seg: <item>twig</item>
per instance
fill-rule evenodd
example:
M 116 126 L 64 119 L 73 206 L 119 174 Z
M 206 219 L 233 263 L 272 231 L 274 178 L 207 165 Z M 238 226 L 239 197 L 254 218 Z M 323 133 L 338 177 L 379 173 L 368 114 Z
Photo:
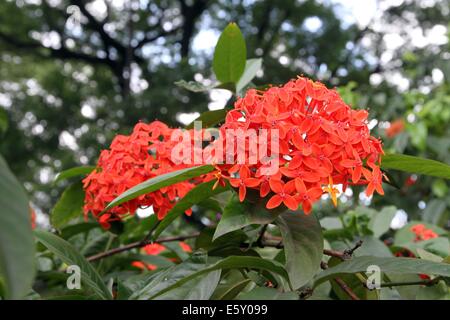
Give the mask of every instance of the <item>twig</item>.
M 337 277 L 333 279 L 346 294 L 353 300 L 360 300 L 360 299 L 352 290 L 341 278 Z M 328 268 L 328 265 L 324 262 L 322 260 L 321 264 L 321 268 L 324 269 L 324 270 Z
M 258 239 L 257 238 L 256 243 L 259 247 L 263 247 L 265 245 L 263 244 L 264 236 L 265 235 L 268 225 L 269 224 L 266 224 L 261 228 Z
M 91 256 L 86 259 L 89 261 L 94 261 L 136 248 L 140 248 L 152 243 L 161 243 L 175 241 L 181 241 L 183 240 L 197 237 L 200 233 L 195 233 L 190 235 L 161 238 L 153 241 L 150 240 L 153 233 L 157 226 L 156 224 L 149 232 L 143 240 L 135 242 L 116 248 Z M 258 246 L 263 247 L 273 247 L 279 249 L 283 248 L 284 246 L 280 237 L 268 236 L 264 237 L 265 231 L 264 226 L 257 241 Z M 353 248 L 342 251 L 324 249 L 323 254 L 339 258 L 343 260 L 350 259 L 354 251 L 362 245 L 362 241 L 358 241 Z M 245 243 L 241 243 L 241 248 L 249 248 L 249 244 Z
M 354 251 L 358 249 L 358 248 L 362 246 L 363 242 L 364 241 L 360 240 L 358 241 L 357 241 L 353 248 L 348 249 L 344 250 L 344 253 L 351 258 L 352 254 L 353 256 Z
M 199 236 L 199 233 L 189 235 L 181 236 L 167 237 L 158 239 L 152 242 L 150 241 L 139 241 L 135 242 L 116 248 L 88 257 L 87 260 L 90 262 L 96 261 L 110 256 L 130 250 L 143 247 L 151 243 L 161 243 L 179 241 L 183 241 L 187 239 L 195 238 L 195 237 Z
M 436 279 L 428 280 L 417 281 L 403 282 L 396 282 L 384 283 L 380 284 L 380 288 L 385 287 L 406 286 L 419 285 L 431 286 L 435 285 L 442 279 L 439 277 L 434 278 Z

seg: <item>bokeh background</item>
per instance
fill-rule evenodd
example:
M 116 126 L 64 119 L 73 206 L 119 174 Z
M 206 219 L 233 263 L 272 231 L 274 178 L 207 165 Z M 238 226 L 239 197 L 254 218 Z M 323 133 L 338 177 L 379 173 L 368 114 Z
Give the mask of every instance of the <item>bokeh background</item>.
M 158 119 L 179 126 L 190 122 L 203 111 L 219 109 L 231 104 L 231 93 L 219 89 L 204 93 L 192 93 L 174 85 L 178 79 L 194 80 L 208 84 L 214 81 L 211 66 L 213 50 L 221 31 L 231 21 L 237 22 L 247 40 L 248 58 L 263 57 L 263 68 L 258 74 L 254 85 L 280 84 L 300 74 L 322 81 L 328 86 L 337 87 L 349 105 L 370 109 L 370 126 L 375 134 L 384 140 L 386 150 L 426 157 L 450 163 L 450 67 L 449 34 L 450 1 L 441 0 L 325 0 L 317 1 L 271 0 L 262 1 L 250 0 L 169 0 L 163 1 L 129 0 L 1 0 L 0 5 L 0 151 L 31 196 L 40 226 L 48 225 L 48 214 L 65 185 L 52 183 L 56 174 L 62 170 L 79 165 L 94 165 L 101 149 L 107 148 L 114 135 L 121 133 L 127 134 L 136 122 Z M 342 206 L 329 210 L 342 211 L 354 205 L 371 203 L 376 209 L 388 204 L 397 206 L 397 213 L 392 226 L 397 228 L 405 223 L 408 216 L 447 227 L 450 204 L 449 185 L 445 180 L 398 173 L 390 177 L 400 192 L 390 192 L 393 186 L 386 186 L 386 197 L 367 198 L 354 187 L 341 197 Z

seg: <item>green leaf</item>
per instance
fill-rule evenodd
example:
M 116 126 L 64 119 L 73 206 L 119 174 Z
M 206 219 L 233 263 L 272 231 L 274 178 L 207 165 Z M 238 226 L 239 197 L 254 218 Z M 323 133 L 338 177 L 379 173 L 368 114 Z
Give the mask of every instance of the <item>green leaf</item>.
M 96 167 L 94 166 L 78 166 L 80 167 L 76 167 L 65 170 L 61 172 L 55 177 L 54 184 L 61 181 L 74 177 L 82 175 L 82 176 L 87 175 L 93 171 Z
M 299 296 L 294 292 L 281 292 L 276 289 L 272 288 L 262 287 L 256 287 L 248 292 L 242 293 L 238 296 L 238 300 L 299 300 Z
M 9 125 L 8 120 L 8 116 L 5 109 L 1 108 L 0 109 L 0 135 L 4 134 L 8 129 Z
M 429 159 L 421 158 L 413 156 L 396 154 L 387 154 L 383 156 L 381 167 L 384 169 L 391 169 L 398 170 L 410 173 L 422 174 L 437 177 L 445 178 L 450 180 L 450 165 L 437 161 Z
M 244 279 L 240 281 L 231 285 L 216 299 L 220 300 L 231 300 L 235 298 L 239 293 L 245 289 L 252 280 L 250 279 Z
M 439 199 L 433 199 L 428 203 L 423 213 L 423 221 L 433 224 L 438 224 L 447 206 L 447 202 Z
M 213 239 L 214 240 L 225 234 L 242 228 L 251 224 L 267 224 L 273 222 L 276 218 L 278 214 L 274 211 L 270 211 L 266 209 L 260 204 L 252 203 L 248 201 L 240 202 L 236 194 L 233 195 L 223 210 L 223 214 L 216 229 Z
M 245 268 L 263 270 L 273 272 L 287 279 L 289 278 L 285 270 L 280 264 L 273 261 L 266 260 L 258 257 L 242 256 L 230 256 L 211 265 L 205 267 L 179 280 L 175 283 L 170 285 L 164 289 L 158 292 L 157 294 L 149 298 L 156 298 L 164 293 L 179 287 L 185 283 L 201 275 L 217 270 L 224 269 Z
M 394 257 L 396 258 L 386 258 L 366 256 L 356 257 L 350 260 L 345 261 L 334 267 L 326 269 L 317 275 L 315 279 L 315 286 L 327 280 L 343 274 L 366 272 L 368 267 L 374 265 L 378 266 L 382 272 L 397 274 L 424 274 L 448 277 L 450 276 L 450 265 L 443 263 L 438 263 L 419 259 Z
M 370 221 L 369 223 L 369 227 L 373 232 L 374 237 L 378 238 L 388 231 L 389 231 L 391 222 L 395 215 L 397 210 L 397 208 L 393 206 L 387 206 L 389 207 L 384 207 L 381 211 L 372 216 Z
M 216 181 L 217 180 L 213 180 L 208 182 L 200 184 L 195 187 L 188 192 L 183 198 L 179 200 L 160 223 L 156 229 L 154 233 L 153 238 L 157 238 L 176 218 L 183 214 L 186 210 L 190 208 L 194 205 L 199 203 L 207 199 L 212 196 L 229 190 L 228 185 L 224 187 L 219 185 L 213 191 L 213 187 Z
M 10 170 L 4 159 L 0 155 L 0 264 L 0 273 L 4 278 L 5 284 L 6 297 L 12 299 L 18 299 L 22 298 L 27 294 L 31 287 L 34 276 L 34 258 L 35 246 L 32 234 L 30 211 L 27 196 L 21 185 Z
M 214 85 L 207 85 L 207 86 L 199 82 L 195 81 L 190 81 L 180 80 L 173 83 L 179 87 L 180 87 L 193 92 L 204 92 L 212 89 L 216 86 Z
M 246 47 L 245 40 L 238 26 L 234 23 L 230 23 L 222 33 L 215 48 L 213 63 L 213 69 L 218 80 L 223 83 L 229 83 L 227 82 L 237 83 L 245 69 L 246 61 Z
M 355 251 L 354 254 L 356 257 L 361 256 L 365 256 L 386 257 L 392 257 L 393 255 L 389 248 L 384 244 L 384 242 L 372 236 L 364 236 L 360 238 L 363 242 L 362 241 L 362 246 Z M 340 248 L 336 248 L 334 249 L 343 250 L 348 249 L 348 246 Z
M 416 299 L 419 300 L 445 300 L 449 301 L 450 299 L 450 290 L 449 288 L 444 281 L 440 281 L 435 285 L 431 286 L 427 287 L 428 286 L 421 286 L 417 288 L 417 294 Z
M 81 223 L 70 225 L 62 229 L 61 230 L 61 237 L 64 239 L 68 239 L 78 234 L 88 232 L 93 229 L 101 227 L 100 226 L 100 224 L 96 222 L 84 222 L 82 223 Z
M 38 241 L 42 243 L 46 247 L 65 263 L 69 265 L 77 265 L 81 271 L 81 281 L 90 288 L 101 298 L 107 300 L 112 298 L 111 294 L 100 276 L 94 268 L 79 252 L 79 251 L 68 242 L 51 233 L 45 231 L 37 230 L 34 233 Z
M 230 110 L 227 108 L 224 109 L 214 110 L 203 112 L 200 116 L 187 126 L 186 125 L 186 129 L 192 129 L 194 126 L 194 122 L 199 121 L 201 121 L 202 127 L 203 128 L 209 128 L 215 126 L 215 125 L 224 121 L 227 113 Z
M 422 259 L 430 261 L 438 262 L 442 262 L 444 260 L 443 258 L 425 250 L 421 248 L 417 248 L 417 252 L 419 257 Z
M 320 264 L 323 254 L 323 239 L 321 227 L 317 219 L 313 214 L 307 215 L 299 211 L 287 211 L 279 216 L 276 220 L 276 223 L 279 227 L 282 235 L 286 259 L 286 268 L 289 274 L 289 277 L 294 289 L 297 289 L 303 286 L 311 280 L 320 268 Z
M 211 165 L 202 165 L 170 172 L 150 179 L 135 186 L 126 191 L 117 197 L 112 201 L 108 205 L 104 211 L 106 211 L 112 208 L 125 202 L 135 198 L 143 194 L 147 194 L 168 186 L 205 174 L 213 170 L 215 168 Z
M 140 218 L 136 215 L 130 218 L 126 221 L 124 230 L 120 237 L 120 241 L 123 243 L 127 243 L 141 240 L 148 234 L 150 230 L 154 230 L 160 221 L 157 216 L 158 215 L 153 214 L 148 217 L 144 218 Z
M 251 82 L 256 75 L 257 72 L 261 69 L 262 65 L 262 60 L 261 58 L 258 58 L 254 59 L 247 59 L 246 64 L 244 72 L 240 78 L 236 85 L 236 91 L 239 93 Z
M 84 196 L 85 196 L 81 180 L 67 187 L 58 201 L 54 207 L 51 214 L 51 222 L 54 227 L 58 229 L 64 227 L 67 223 L 73 219 L 81 216 L 83 211 L 82 210 L 84 202 Z
M 220 280 L 221 270 L 216 270 L 206 274 L 199 279 L 193 279 L 172 290 L 170 290 L 161 295 L 157 296 L 156 300 L 208 300 L 212 295 L 218 284 Z
M 213 241 L 212 239 L 214 232 L 214 228 L 204 228 L 196 239 L 195 242 L 195 247 L 198 249 L 203 249 L 207 251 L 209 256 L 219 256 L 226 257 L 230 255 L 257 255 L 254 250 L 250 249 L 246 250 L 241 250 L 241 244 L 247 241 L 248 238 L 245 232 L 241 230 L 237 230 L 229 233 Z

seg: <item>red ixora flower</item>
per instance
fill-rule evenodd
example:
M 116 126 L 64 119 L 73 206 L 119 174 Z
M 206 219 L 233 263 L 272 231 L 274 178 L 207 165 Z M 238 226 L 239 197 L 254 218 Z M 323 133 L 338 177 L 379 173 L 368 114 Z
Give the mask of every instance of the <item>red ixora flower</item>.
M 343 102 L 336 90 L 328 89 L 322 84 L 300 76 L 280 87 L 272 87 L 265 91 L 249 90 L 244 97 L 238 99 L 233 110 L 228 113 L 224 124 L 220 129 L 225 141 L 227 129 L 240 129 L 244 130 L 254 129 L 257 133 L 262 129 L 279 129 L 279 151 L 276 155 L 278 166 L 276 171 L 277 178 L 261 175 L 261 168 L 268 164 L 261 161 L 253 164 L 249 161 L 244 164 L 239 164 L 239 173 L 236 169 L 236 165 L 216 165 L 221 171 L 221 177 L 228 177 L 232 186 L 239 189 L 239 199 L 243 202 L 249 188 L 258 189 L 262 198 L 268 196 L 266 207 L 270 209 L 283 205 L 293 210 L 301 206 L 306 215 L 311 211 L 313 203 L 319 200 L 324 192 L 330 193 L 333 203 L 337 204 L 337 189 L 333 187 L 342 183 L 344 191 L 348 184 L 367 185 L 366 192 L 369 196 L 376 192 L 383 195 L 382 182 L 383 175 L 379 167 L 383 153 L 381 140 L 371 136 L 368 128 L 367 111 L 353 109 Z M 239 156 L 239 147 L 256 141 L 251 135 L 247 135 L 241 145 L 235 148 L 232 155 L 237 162 Z M 267 140 L 257 140 L 258 146 L 266 148 L 271 152 L 272 146 Z M 250 158 L 252 152 L 246 151 L 246 158 Z M 258 183 L 251 178 L 260 179 Z M 228 149 L 226 156 L 231 157 Z
M 138 197 L 112 209 L 106 213 L 101 214 L 108 203 L 128 189 L 142 182 L 159 175 L 189 167 L 189 165 L 172 161 L 171 156 L 171 150 L 177 142 L 171 139 L 173 130 L 162 122 L 156 121 L 149 124 L 138 123 L 130 136 L 119 135 L 114 138 L 109 149 L 102 151 L 96 169 L 83 180 L 86 195 L 84 209 L 85 214 L 92 213 L 104 228 L 108 230 L 111 221 L 119 220 L 126 215 L 135 213 L 137 209 L 152 206 L 159 219 L 163 218 L 180 197 L 181 198 L 201 180 L 184 181 Z M 190 214 L 191 210 L 186 210 L 186 214 Z
M 414 241 L 416 242 L 428 240 L 439 237 L 438 236 L 438 234 L 433 231 L 434 230 L 428 228 L 423 224 L 415 224 L 417 225 L 413 225 L 410 229 L 415 235 L 415 237 Z

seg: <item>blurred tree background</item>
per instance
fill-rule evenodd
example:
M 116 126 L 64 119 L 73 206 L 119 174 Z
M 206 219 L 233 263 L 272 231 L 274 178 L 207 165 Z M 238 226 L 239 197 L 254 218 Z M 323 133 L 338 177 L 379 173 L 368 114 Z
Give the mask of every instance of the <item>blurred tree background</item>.
M 229 0 L 4 0 L 0 5 L 0 151 L 32 196 L 36 212 L 48 213 L 64 186 L 52 186 L 53 177 L 60 171 L 81 164 L 95 164 L 101 149 L 106 148 L 115 134 L 129 132 L 136 122 L 159 119 L 176 126 L 193 119 L 200 112 L 224 107 L 231 95 L 224 90 L 213 90 L 207 93 L 192 93 L 173 85 L 178 79 L 195 80 L 207 84 L 214 80 L 210 71 L 213 49 L 221 30 L 231 21 L 237 22 L 246 38 L 249 58 L 264 57 L 264 66 L 254 83 L 283 83 L 299 74 L 323 81 L 327 86 L 338 87 L 346 101 L 353 106 L 370 108 L 372 120 L 370 125 L 384 141 L 386 150 L 417 155 L 450 163 L 450 101 L 449 2 L 436 0 L 361 1 Z M 375 207 L 392 204 L 412 216 L 424 215 L 424 220 L 446 226 L 450 207 L 449 184 L 443 180 L 397 173 L 391 178 L 402 192 L 393 192 L 387 187 L 386 197 L 376 199 Z M 338 210 L 366 201 L 356 196 Z

